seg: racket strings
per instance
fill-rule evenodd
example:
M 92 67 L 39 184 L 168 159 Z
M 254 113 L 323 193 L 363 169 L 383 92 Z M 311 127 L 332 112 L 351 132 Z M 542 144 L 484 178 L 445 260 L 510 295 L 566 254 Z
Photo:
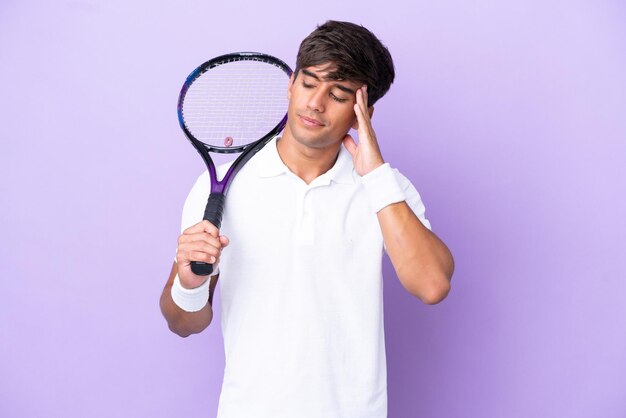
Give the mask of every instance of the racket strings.
M 182 109 L 184 123 L 194 137 L 207 145 L 221 147 L 237 147 L 249 144 L 261 138 L 271 131 L 284 116 L 288 105 L 287 94 L 287 86 L 288 78 L 282 69 L 272 64 L 254 60 L 236 60 L 215 67 L 203 73 L 191 84 L 184 98 Z

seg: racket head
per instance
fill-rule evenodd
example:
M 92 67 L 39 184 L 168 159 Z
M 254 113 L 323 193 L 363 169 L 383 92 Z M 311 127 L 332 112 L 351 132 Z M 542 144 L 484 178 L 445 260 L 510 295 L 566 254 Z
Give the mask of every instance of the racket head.
M 211 152 L 228 153 L 241 152 L 256 142 L 273 137 L 285 128 L 288 108 L 287 87 L 292 71 L 286 63 L 279 59 L 270 55 L 256 52 L 236 52 L 216 57 L 200 65 L 188 76 L 180 92 L 178 103 L 178 117 L 181 128 L 197 149 L 200 144 Z

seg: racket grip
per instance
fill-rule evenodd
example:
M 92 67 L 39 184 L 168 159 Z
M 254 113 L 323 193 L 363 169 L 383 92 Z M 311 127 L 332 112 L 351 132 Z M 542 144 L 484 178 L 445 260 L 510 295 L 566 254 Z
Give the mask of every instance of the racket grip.
M 203 219 L 210 222 L 219 230 L 221 223 L 223 212 L 225 199 L 225 195 L 222 193 L 211 193 L 208 199 Z M 192 261 L 191 266 L 192 272 L 197 275 L 204 276 L 211 274 L 213 270 L 213 265 L 204 262 Z

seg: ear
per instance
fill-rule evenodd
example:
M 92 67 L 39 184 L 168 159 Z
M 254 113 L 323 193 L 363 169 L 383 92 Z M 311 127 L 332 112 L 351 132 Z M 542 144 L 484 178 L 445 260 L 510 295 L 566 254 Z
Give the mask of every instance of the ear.
M 358 130 L 358 119 L 355 115 L 355 119 L 354 122 L 351 129 Z M 374 108 L 375 107 L 371 106 L 368 109 L 368 113 L 371 120 L 372 117 L 374 112 Z
M 287 95 L 288 100 L 292 99 L 291 98 L 292 92 L 292 87 L 295 79 L 294 74 L 293 72 L 289 80 Z

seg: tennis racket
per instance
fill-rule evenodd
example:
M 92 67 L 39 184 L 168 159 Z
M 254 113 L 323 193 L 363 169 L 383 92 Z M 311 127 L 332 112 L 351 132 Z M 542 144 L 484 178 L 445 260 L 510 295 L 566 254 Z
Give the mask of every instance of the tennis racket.
M 248 160 L 284 128 L 287 120 L 287 87 L 292 71 L 286 63 L 269 55 L 252 52 L 241 52 L 222 55 L 203 63 L 188 76 L 181 90 L 178 101 L 178 116 L 180 125 L 186 136 L 201 156 L 206 164 L 211 180 L 211 190 L 203 218 L 220 229 L 226 193 L 234 177 Z M 240 154 L 221 180 L 217 179 L 215 166 L 209 152 Z M 213 265 L 193 260 L 191 268 L 195 275 L 209 275 L 213 270 Z

